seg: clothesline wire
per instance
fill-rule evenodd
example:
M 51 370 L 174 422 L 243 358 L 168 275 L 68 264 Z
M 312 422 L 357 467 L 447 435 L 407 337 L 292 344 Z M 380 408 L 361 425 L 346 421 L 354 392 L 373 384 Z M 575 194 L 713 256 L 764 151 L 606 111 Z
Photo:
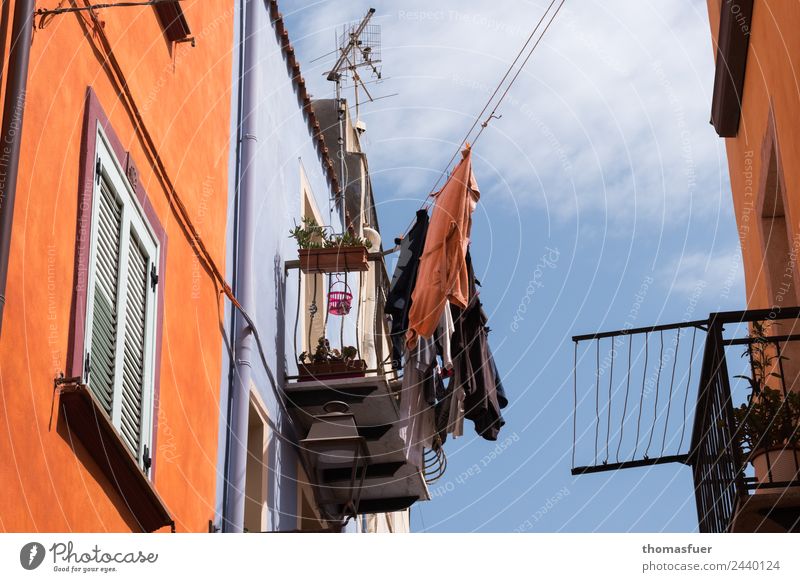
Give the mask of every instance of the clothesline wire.
M 507 69 L 491 95 L 461 141 L 444 169 L 439 175 L 436 182 L 430 191 L 429 196 L 435 191 L 450 166 L 456 158 L 461 148 L 467 141 L 474 130 L 483 118 L 484 113 L 488 110 L 490 106 L 526 49 L 533 39 L 536 33 L 547 15 L 557 0 L 551 0 L 550 4 L 539 20 L 512 62 Z
M 497 118 L 496 114 L 500 106 L 510 91 L 511 88 L 524 69 L 527 63 L 549 28 L 552 24 L 564 4 L 566 0 L 562 0 L 545 26 L 541 34 L 520 66 L 493 109 L 491 113 L 481 125 L 481 129 L 473 140 L 473 145 L 475 144 L 492 119 Z
M 549 5 L 536 24 L 534 28 L 490 96 L 483 108 L 475 118 L 473 123 L 438 177 L 436 181 L 423 201 L 418 210 L 422 210 L 436 191 L 443 177 L 447 174 L 448 170 L 457 157 L 463 146 L 467 143 L 472 133 L 480 122 L 481 127 L 472 142 L 473 147 L 492 119 L 498 118 L 497 111 L 533 54 L 547 31 L 564 4 L 566 0 L 561 0 L 559 4 L 514 75 L 497 101 L 488 117 L 484 119 L 483 116 L 492 104 L 497 95 L 521 58 L 554 5 L 559 0 L 551 0 Z M 415 219 L 412 219 L 400 238 L 404 238 L 408 233 L 413 225 Z

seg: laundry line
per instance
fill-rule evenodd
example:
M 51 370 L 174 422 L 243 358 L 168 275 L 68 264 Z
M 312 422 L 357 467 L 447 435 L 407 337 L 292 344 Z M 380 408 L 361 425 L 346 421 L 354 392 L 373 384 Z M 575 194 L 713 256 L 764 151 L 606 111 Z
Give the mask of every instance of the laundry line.
M 443 177 L 447 174 L 450 167 L 457 158 L 463 147 L 473 147 L 493 119 L 498 119 L 502 117 L 498 112 L 500 107 L 532 56 L 563 6 L 567 0 L 552 0 L 538 21 L 483 107 L 478 114 L 464 137 L 459 143 L 454 152 L 423 201 L 419 208 L 421 210 L 429 208 L 429 201 L 434 195 Z M 503 86 L 511 75 L 520 59 L 533 41 L 533 44 L 504 90 Z M 404 230 L 399 239 L 405 238 L 414 223 L 413 219 Z M 480 123 L 480 129 L 470 143 L 470 137 Z M 537 33 L 547 18 L 551 14 L 540 34 L 537 38 Z M 487 117 L 483 116 L 492 106 L 492 110 Z M 503 90 L 499 99 L 492 105 L 496 97 Z M 552 13 L 551 11 L 558 1 L 558 5 Z

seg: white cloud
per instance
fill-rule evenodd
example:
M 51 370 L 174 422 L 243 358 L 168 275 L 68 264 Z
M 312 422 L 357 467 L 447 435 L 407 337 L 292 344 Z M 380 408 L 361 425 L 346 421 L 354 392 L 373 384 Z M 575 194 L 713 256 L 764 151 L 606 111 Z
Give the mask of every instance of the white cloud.
M 670 292 L 685 297 L 691 297 L 695 295 L 705 295 L 709 301 L 716 301 L 717 305 L 740 304 L 743 297 L 744 284 L 741 252 L 739 248 L 725 252 L 716 252 L 711 253 L 697 252 L 687 253 L 675 258 L 659 271 L 659 280 Z
M 661 2 L 657 0 L 567 2 L 511 92 L 500 113 L 476 148 L 476 171 L 490 202 L 547 208 L 556 218 L 569 219 L 578 214 L 627 225 L 640 220 L 667 226 L 684 224 L 690 216 L 716 213 L 728 194 L 719 190 L 727 185 L 724 146 L 708 123 L 714 66 L 705 1 Z M 394 197 L 423 197 L 545 8 L 546 2 L 489 3 L 479 0 L 438 2 L 432 11 L 429 2 L 410 0 L 401 2 L 373 1 L 377 10 L 374 22 L 382 25 L 384 82 L 369 87 L 376 97 L 397 92 L 401 95 L 363 106 L 361 114 L 368 127 L 368 152 L 378 180 L 386 180 Z M 328 1 L 310 4 L 284 0 L 281 5 L 289 22 L 291 38 L 300 51 L 304 74 L 316 95 L 330 95 L 333 88 L 322 76 L 333 57 L 310 61 L 333 50 L 335 28 L 362 16 L 369 4 Z

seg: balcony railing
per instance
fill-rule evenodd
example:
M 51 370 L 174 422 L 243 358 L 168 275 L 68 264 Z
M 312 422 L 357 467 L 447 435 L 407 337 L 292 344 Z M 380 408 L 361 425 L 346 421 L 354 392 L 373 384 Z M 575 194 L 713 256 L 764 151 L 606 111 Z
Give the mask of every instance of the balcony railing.
M 369 271 L 342 273 L 303 273 L 297 260 L 286 263 L 287 281 L 296 286 L 293 327 L 294 363 L 289 361 L 284 392 L 301 447 L 320 504 L 328 514 L 356 514 L 389 512 L 406 508 L 417 501 L 429 499 L 426 481 L 427 473 L 441 469 L 439 465 L 427 462 L 433 455 L 422 452 L 422 444 L 411 442 L 409 427 L 413 421 L 406 413 L 401 376 L 392 366 L 389 323 L 383 312 L 390 282 L 382 253 L 369 253 Z M 313 352 L 320 334 L 329 339 L 332 348 L 340 349 L 350 345 L 354 349 L 359 366 L 335 370 L 333 375 L 303 373 L 299 361 L 302 352 Z M 357 443 L 359 447 L 352 467 L 346 463 L 337 466 L 331 454 L 310 454 L 311 440 L 318 444 L 333 443 L 341 450 L 341 443 Z M 339 290 L 351 295 L 347 313 L 331 313 L 331 292 Z
M 373 365 L 366 370 L 367 374 L 379 374 L 397 377 L 391 366 L 391 355 L 388 323 L 383 313 L 390 282 L 382 252 L 369 253 L 368 259 L 374 278 L 374 307 L 368 315 L 362 308 L 365 298 L 360 295 L 365 288 L 365 279 L 369 276 L 367 272 L 359 272 L 328 274 L 305 274 L 301 272 L 299 260 L 286 261 L 285 268 L 288 277 L 296 277 L 296 299 L 294 303 L 295 310 L 293 322 L 293 349 L 294 361 L 299 362 L 300 353 L 314 351 L 316 339 L 310 331 L 319 329 L 341 348 L 346 344 L 356 347 L 358 359 L 370 354 Z M 343 283 L 352 294 L 352 313 L 349 317 L 333 316 L 328 311 L 328 295 L 338 288 L 336 283 Z M 300 376 L 290 370 L 287 380 L 297 380 Z M 302 293 L 310 294 L 314 307 Z
M 798 455 L 790 444 L 782 447 L 790 453 L 789 480 L 770 464 L 770 454 L 765 455 L 766 470 L 761 469 L 758 478 L 742 448 L 742 440 L 733 409 L 749 402 L 753 392 L 752 378 L 761 377 L 765 386 L 778 391 L 784 396 L 800 389 L 800 313 L 800 308 L 715 313 L 705 320 L 579 336 L 575 336 L 573 470 L 574 475 L 676 462 L 688 465 L 692 471 L 700 532 L 751 531 L 796 531 L 800 522 L 800 508 Z M 760 335 L 753 332 L 759 324 L 764 331 Z M 765 353 L 769 366 L 764 366 Z

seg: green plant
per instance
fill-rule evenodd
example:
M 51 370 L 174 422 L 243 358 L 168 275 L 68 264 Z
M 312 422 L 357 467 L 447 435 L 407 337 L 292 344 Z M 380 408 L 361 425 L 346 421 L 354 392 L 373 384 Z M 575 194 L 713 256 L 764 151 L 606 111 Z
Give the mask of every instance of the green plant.
M 782 390 L 772 388 L 767 384 L 771 377 L 783 381 L 782 376 L 774 371 L 775 366 L 789 359 L 779 353 L 777 347 L 767 334 L 767 328 L 763 322 L 755 321 L 750 332 L 750 342 L 741 357 L 749 357 L 753 376 L 739 375 L 734 377 L 747 380 L 751 388 L 747 403 L 743 404 L 734 410 L 735 437 L 749 459 L 755 452 L 772 448 L 788 446 L 796 447 L 800 442 L 800 392 L 787 392 L 785 396 Z
M 768 380 L 771 377 L 782 379 L 781 375 L 773 371 L 776 362 L 788 360 L 785 356 L 780 355 L 772 346 L 772 341 L 768 338 L 766 327 L 762 321 L 755 321 L 750 332 L 750 342 L 741 357 L 749 357 L 753 376 L 737 375 L 733 377 L 747 380 L 752 390 L 750 397 L 760 394 L 767 386 Z
M 303 249 L 318 248 L 322 248 L 327 241 L 324 227 L 320 226 L 313 217 L 303 217 L 302 222 L 302 226 L 296 225 L 293 229 L 289 231 L 290 238 L 294 238 L 297 242 L 299 248 Z
M 325 243 L 325 247 L 327 248 L 350 247 L 363 246 L 368 249 L 372 246 L 371 242 L 350 232 L 346 232 L 342 235 L 330 236 Z
M 328 340 L 323 336 L 321 336 L 313 353 L 303 352 L 299 355 L 300 364 L 305 364 L 309 363 L 316 364 L 343 362 L 348 364 L 352 362 L 356 359 L 358 353 L 356 348 L 352 346 L 344 346 L 341 351 L 337 349 L 332 349 Z
M 372 245 L 369 241 L 350 232 L 346 232 L 341 235 L 328 235 L 324 226 L 320 226 L 313 217 L 303 217 L 302 221 L 302 225 L 295 225 L 289 232 L 289 237 L 295 239 L 300 249 L 328 248 L 351 247 L 363 246 L 369 249 Z
M 785 397 L 780 390 L 764 387 L 760 394 L 748 403 L 734 409 L 735 435 L 744 453 L 750 457 L 756 452 L 776 447 L 797 447 L 800 443 L 800 393 L 788 392 Z

